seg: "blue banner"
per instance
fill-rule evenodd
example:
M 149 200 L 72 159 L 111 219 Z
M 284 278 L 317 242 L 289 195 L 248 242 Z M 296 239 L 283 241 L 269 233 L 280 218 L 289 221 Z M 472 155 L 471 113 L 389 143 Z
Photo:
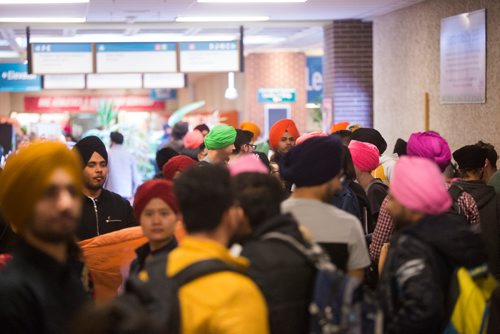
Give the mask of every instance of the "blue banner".
M 170 101 L 177 100 L 177 90 L 173 89 L 152 89 L 150 92 L 150 98 L 155 101 Z
M 323 57 L 307 57 L 306 61 L 307 67 L 307 103 L 321 103 L 323 92 Z
M 97 43 L 96 48 L 97 52 L 152 52 L 156 51 L 161 52 L 171 51 L 176 52 L 176 43 Z
M 180 50 L 183 51 L 234 51 L 238 50 L 238 41 L 233 41 L 229 42 L 186 42 L 180 43 Z
M 54 53 L 75 52 L 92 52 L 92 45 L 89 43 L 33 43 L 33 52 L 38 53 Z
M 41 76 L 38 75 L 28 74 L 27 65 L 20 63 L 0 63 L 0 92 L 19 92 L 40 91 L 42 87 L 41 86 Z

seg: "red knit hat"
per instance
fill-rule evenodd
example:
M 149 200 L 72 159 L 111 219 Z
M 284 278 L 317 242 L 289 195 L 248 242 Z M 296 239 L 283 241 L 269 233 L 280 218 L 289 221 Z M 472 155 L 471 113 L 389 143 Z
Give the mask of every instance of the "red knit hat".
M 295 139 L 299 138 L 299 133 L 297 128 L 293 120 L 287 119 L 282 119 L 273 125 L 270 130 L 269 139 L 270 145 L 273 150 L 276 150 L 280 141 L 282 137 L 285 132 L 289 132 L 291 136 Z
M 149 202 L 154 198 L 158 198 L 164 201 L 175 213 L 179 213 L 178 205 L 173 190 L 173 184 L 171 181 L 160 179 L 153 180 L 147 181 L 138 187 L 134 198 L 133 209 L 137 220 L 139 220 L 142 212 Z
M 189 157 L 183 155 L 179 155 L 172 158 L 164 165 L 162 170 L 164 178 L 167 180 L 173 180 L 174 176 L 177 171 L 182 172 L 188 168 L 196 164 L 197 162 Z

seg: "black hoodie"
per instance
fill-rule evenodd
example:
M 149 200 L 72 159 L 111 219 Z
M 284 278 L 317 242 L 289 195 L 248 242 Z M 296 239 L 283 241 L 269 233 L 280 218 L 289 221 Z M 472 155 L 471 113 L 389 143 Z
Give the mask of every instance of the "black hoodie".
M 494 187 L 486 185 L 483 181 L 468 181 L 460 180 L 455 182 L 473 197 L 478 207 L 480 214 L 480 218 L 481 234 L 487 255 L 488 254 L 490 270 L 499 280 L 500 276 L 500 195 L 497 194 Z
M 472 268 L 484 264 L 486 259 L 480 237 L 470 231 L 470 227 L 459 217 L 451 217 L 447 215 L 440 216 L 429 216 L 420 221 L 401 230 L 393 237 L 388 255 L 381 277 L 378 290 L 378 295 L 384 314 L 385 328 L 387 333 L 403 333 L 407 334 L 416 333 L 442 333 L 447 321 L 447 317 L 445 305 L 451 277 L 454 270 L 460 267 Z

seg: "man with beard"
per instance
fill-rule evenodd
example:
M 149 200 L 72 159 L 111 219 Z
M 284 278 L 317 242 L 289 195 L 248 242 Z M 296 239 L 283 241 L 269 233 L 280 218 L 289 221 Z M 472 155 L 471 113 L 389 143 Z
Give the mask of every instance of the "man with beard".
M 274 124 L 269 131 L 269 142 L 274 154 L 271 158 L 271 162 L 279 163 L 284 154 L 286 154 L 291 148 L 295 146 L 295 141 L 299 136 L 299 132 L 293 120 L 289 119 L 282 119 Z
M 103 188 L 108 172 L 108 155 L 103 142 L 97 136 L 89 136 L 79 141 L 73 149 L 77 151 L 80 155 L 84 164 L 83 173 L 83 193 L 85 197 L 83 208 L 81 221 L 77 231 L 77 235 L 80 240 L 83 240 L 129 227 L 137 225 L 130 203 L 119 195 Z
M 89 299 L 84 290 L 74 265 L 78 255 L 78 249 L 74 242 L 74 235 L 82 206 L 81 197 L 82 181 L 80 172 L 81 164 L 79 157 L 62 143 L 46 142 L 31 144 L 10 157 L 0 178 L 0 208 L 5 219 L 22 239 L 12 259 L 0 273 L 0 320 L 2 333 L 62 333 L 67 331 L 67 326 L 73 316 Z
M 417 157 L 402 157 L 396 164 L 391 185 L 388 206 L 397 232 L 392 239 L 388 254 L 379 284 L 378 296 L 384 315 L 385 333 L 443 333 L 449 319 L 446 313 L 447 294 L 449 290 L 452 272 L 460 267 L 471 268 L 482 265 L 486 259 L 483 253 L 482 244 L 479 236 L 471 232 L 469 226 L 461 216 L 446 214 L 452 204 L 452 200 L 447 190 L 444 179 L 437 165 L 428 159 Z
M 333 136 L 327 137 L 314 137 L 292 148 L 282 159 L 280 165 L 280 173 L 285 180 L 295 184 L 296 188 L 290 199 L 282 203 L 282 211 L 293 215 L 301 225 L 303 225 L 330 256 L 335 265 L 349 274 L 362 280 L 364 270 L 370 263 L 366 244 L 361 225 L 356 217 L 331 205 L 327 204 L 335 193 L 342 189 L 343 172 L 340 168 L 343 164 L 343 145 L 339 137 Z

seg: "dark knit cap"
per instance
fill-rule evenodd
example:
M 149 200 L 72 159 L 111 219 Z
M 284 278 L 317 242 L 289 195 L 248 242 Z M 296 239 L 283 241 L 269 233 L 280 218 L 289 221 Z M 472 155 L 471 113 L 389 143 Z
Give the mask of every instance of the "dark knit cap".
M 189 129 L 189 124 L 186 122 L 177 122 L 172 129 L 171 135 L 175 140 L 179 140 L 185 137 Z
M 173 192 L 173 183 L 170 181 L 161 179 L 145 181 L 141 186 L 139 186 L 134 197 L 133 209 L 136 219 L 139 220 L 143 210 L 153 198 L 158 198 L 164 201 L 175 213 L 179 213 L 177 201 Z
M 487 157 L 487 150 L 483 148 L 478 145 L 468 145 L 459 149 L 453 153 L 453 158 L 458 164 L 460 169 L 477 169 L 485 167 L 485 161 Z
M 362 142 L 370 143 L 374 145 L 378 148 L 380 155 L 381 155 L 386 151 L 387 147 L 387 143 L 380 133 L 380 132 L 375 129 L 369 128 L 361 128 L 353 132 L 351 139 Z
M 236 153 L 240 151 L 242 146 L 246 144 L 250 144 L 250 143 L 253 138 L 253 134 L 251 131 L 236 129 L 237 135 L 236 133 L 236 138 L 234 144 Z
M 203 131 L 205 131 L 209 132 L 210 130 L 210 128 L 205 124 L 201 124 L 197 126 L 193 129 L 196 130 L 197 130 L 203 133 Z
M 407 142 L 400 138 L 398 138 L 395 145 L 393 153 L 399 154 L 398 155 L 398 156 L 402 156 L 407 155 Z
M 106 148 L 104 144 L 101 139 L 96 136 L 90 136 L 82 139 L 74 145 L 73 150 L 76 150 L 80 155 L 82 159 L 84 166 L 86 166 L 93 154 L 96 152 L 103 157 L 106 162 L 108 162 L 108 156 Z
M 161 171 L 165 163 L 166 163 L 173 157 L 179 155 L 179 153 L 173 149 L 169 147 L 165 147 L 157 151 L 155 160 L 159 170 Z
M 120 133 L 116 131 L 110 133 L 110 137 L 111 141 L 117 144 L 123 144 L 124 140 L 124 136 Z
M 343 151 L 344 147 L 339 137 L 335 136 L 328 136 L 326 137 L 314 137 L 294 147 L 284 155 L 280 162 L 280 174 L 285 180 L 296 184 L 297 187 L 304 187 L 321 185 L 329 181 L 339 174 L 342 168 L 344 155 Z

